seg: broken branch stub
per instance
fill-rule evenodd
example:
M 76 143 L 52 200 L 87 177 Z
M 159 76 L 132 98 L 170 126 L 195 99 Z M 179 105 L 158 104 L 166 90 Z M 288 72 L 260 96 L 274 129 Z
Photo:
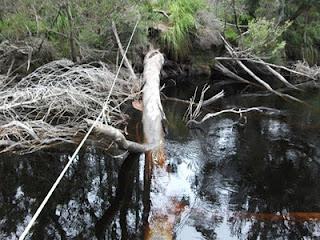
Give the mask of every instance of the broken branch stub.
M 109 139 L 117 143 L 118 147 L 122 149 L 127 150 L 131 152 L 142 153 L 152 149 L 152 145 L 143 144 L 139 144 L 139 143 L 128 140 L 126 138 L 119 129 L 116 128 L 109 125 L 103 124 L 100 122 L 98 122 L 95 127 L 95 131 L 102 134 Z M 86 122 L 90 125 L 91 125 L 95 122 L 94 121 L 86 118 Z

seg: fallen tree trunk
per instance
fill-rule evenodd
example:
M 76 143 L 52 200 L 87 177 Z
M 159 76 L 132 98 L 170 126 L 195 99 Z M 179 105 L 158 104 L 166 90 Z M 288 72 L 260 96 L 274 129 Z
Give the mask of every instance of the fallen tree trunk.
M 160 71 L 164 62 L 164 58 L 162 54 L 157 50 L 151 50 L 146 56 L 144 62 L 145 68 L 144 66 L 143 79 L 144 84 L 143 91 L 143 115 L 142 119 L 143 125 L 144 139 L 145 143 L 157 145 L 159 150 L 163 142 L 163 136 L 162 121 L 165 120 L 165 114 L 164 114 L 160 98 Z
M 164 162 L 163 147 L 162 148 L 163 140 L 163 131 L 161 122 L 164 116 L 160 98 L 160 71 L 164 62 L 164 57 L 159 51 L 153 50 L 148 53 L 145 57 L 144 64 L 143 80 L 144 84 L 143 91 L 143 115 L 142 119 L 144 138 L 144 142 L 148 144 L 155 144 L 158 146 L 151 151 L 148 151 L 145 155 L 144 178 L 144 190 L 145 194 L 143 202 L 144 207 L 143 214 L 143 222 L 145 239 L 151 239 L 147 229 L 150 227 L 149 216 L 151 209 L 151 202 L 150 195 L 152 182 L 151 184 L 154 162 L 160 162 L 157 160 Z
M 143 200 L 144 206 L 143 214 L 144 232 L 144 239 L 165 239 L 169 240 L 174 238 L 174 227 L 180 216 L 184 208 L 178 207 L 182 205 L 180 196 L 172 195 L 167 192 L 170 176 L 165 165 L 164 140 L 164 130 L 162 124 L 166 119 L 163 110 L 160 99 L 160 71 L 164 62 L 164 56 L 157 50 L 152 50 L 145 56 L 143 78 L 144 83 L 143 92 L 143 115 L 142 120 L 143 124 L 144 140 L 145 144 L 154 146 L 151 151 L 148 151 L 145 155 L 144 188 L 144 196 Z

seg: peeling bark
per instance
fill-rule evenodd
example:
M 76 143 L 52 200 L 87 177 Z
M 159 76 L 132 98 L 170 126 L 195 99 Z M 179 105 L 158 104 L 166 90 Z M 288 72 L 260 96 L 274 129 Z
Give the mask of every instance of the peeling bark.
M 144 62 L 144 66 L 143 79 L 144 83 L 143 92 L 143 115 L 142 119 L 144 136 L 144 142 L 147 144 L 156 146 L 152 152 L 153 159 L 151 160 L 154 162 L 163 163 L 163 153 L 162 149 L 164 132 L 162 126 L 162 121 L 165 120 L 165 114 L 164 114 L 160 98 L 160 73 L 162 66 L 164 63 L 164 58 L 162 54 L 157 50 L 151 50 L 146 56 Z
M 148 240 L 155 239 L 162 239 L 171 240 L 174 236 L 174 227 L 177 222 L 181 213 L 185 209 L 181 200 L 181 196 L 168 195 L 167 190 L 170 176 L 165 165 L 164 140 L 164 131 L 162 123 L 165 119 L 165 115 L 160 100 L 160 71 L 164 62 L 164 56 L 157 50 L 152 50 L 145 56 L 143 78 L 145 84 L 143 88 L 143 116 L 142 118 L 145 144 L 156 146 L 145 154 L 144 185 L 144 189 L 145 195 L 143 200 L 144 204 L 144 212 L 143 216 L 144 228 L 144 239 Z

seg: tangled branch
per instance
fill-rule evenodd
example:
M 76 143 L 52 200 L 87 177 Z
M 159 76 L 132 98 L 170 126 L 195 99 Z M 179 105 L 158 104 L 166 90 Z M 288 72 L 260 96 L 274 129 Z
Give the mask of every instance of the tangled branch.
M 93 119 L 98 115 L 101 110 L 105 100 L 109 93 L 112 82 L 115 76 L 104 63 L 97 63 L 77 65 L 68 60 L 59 60 L 47 64 L 39 68 L 13 86 L 2 87 L 0 90 L 0 147 L 2 151 L 16 150 L 23 151 L 33 151 L 58 142 L 74 142 L 75 137 L 80 136 L 85 129 L 87 125 L 84 118 Z M 136 97 L 140 94 L 139 90 L 140 88 L 139 81 L 130 79 L 128 74 L 124 73 L 117 79 L 108 104 L 104 119 L 109 125 L 122 129 L 126 126 L 128 117 L 123 111 L 123 106 L 127 101 Z

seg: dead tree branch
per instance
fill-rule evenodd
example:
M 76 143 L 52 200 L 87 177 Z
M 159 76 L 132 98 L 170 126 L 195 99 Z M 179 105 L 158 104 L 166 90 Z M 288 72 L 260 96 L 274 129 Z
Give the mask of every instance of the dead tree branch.
M 204 107 L 208 106 L 212 104 L 219 99 L 222 99 L 220 98 L 224 97 L 224 90 L 221 91 L 215 95 L 208 99 L 203 101 L 202 106 L 203 107 Z M 163 94 L 162 93 L 163 99 L 163 100 L 170 101 L 172 101 L 184 104 L 188 104 L 188 105 L 192 102 L 190 101 L 172 97 L 168 97 Z M 199 103 L 193 103 L 196 107 Z
M 246 61 L 254 63 L 261 64 L 275 68 L 280 69 L 282 69 L 295 75 L 297 75 L 309 78 L 315 80 L 317 79 L 312 75 L 307 72 L 299 71 L 283 66 L 265 62 L 260 60 L 257 60 L 253 58 L 243 57 L 216 57 L 215 59 L 219 61 L 224 60 L 231 60 L 235 61 L 237 60 L 242 61 Z
M 224 97 L 224 92 L 223 90 L 217 94 L 210 98 L 206 100 L 204 100 L 204 96 L 207 91 L 208 89 L 209 91 L 210 86 L 205 86 L 202 90 L 199 102 L 197 103 L 195 103 L 195 99 L 197 94 L 197 87 L 194 94 L 190 101 L 185 101 L 182 103 L 187 103 L 190 105 L 189 106 L 185 114 L 184 115 L 183 120 L 186 121 L 193 119 L 196 119 L 201 113 L 201 108 L 205 107 L 211 104 L 221 98 Z M 195 105 L 196 109 L 194 111 L 193 108 Z
M 256 81 L 262 86 L 268 90 L 269 91 L 281 97 L 295 101 L 301 103 L 305 103 L 299 99 L 292 96 L 288 94 L 284 94 L 280 92 L 273 89 L 270 84 L 269 84 L 264 81 L 259 77 L 244 64 L 243 63 L 242 61 L 238 59 L 238 54 L 234 51 L 232 47 L 220 33 L 220 36 L 223 41 L 228 52 L 232 57 L 233 60 L 247 73 Z M 259 62 L 260 64 L 264 63 L 260 58 Z M 273 69 L 272 74 L 275 74 L 275 72 Z M 283 77 L 279 79 L 281 79 L 282 83 L 283 81 Z M 289 84 L 284 80 L 287 86 Z M 290 84 L 290 86 L 294 87 L 295 88 L 294 86 Z M 277 77 L 279 78 L 279 73 Z
M 113 20 L 112 22 L 112 29 L 116 39 L 120 52 L 124 59 L 124 63 L 127 68 L 128 68 L 131 75 L 132 75 L 133 79 L 137 79 L 137 77 L 129 61 L 125 55 L 125 53 L 123 49 L 123 47 L 120 40 L 119 36 L 117 32 L 116 26 Z
M 265 107 L 253 107 L 249 108 L 244 108 L 246 109 L 239 108 L 225 109 L 221 111 L 213 113 L 209 113 L 204 116 L 200 121 L 196 121 L 195 119 L 192 119 L 187 122 L 187 125 L 195 124 L 197 125 L 201 124 L 209 119 L 213 118 L 222 114 L 229 113 L 238 114 L 242 115 L 241 114 L 250 112 L 254 111 L 261 112 L 259 113 L 266 111 L 273 111 L 271 112 L 278 111 L 278 110 L 273 109 Z
M 100 123 L 98 123 L 95 128 L 95 129 L 98 133 L 102 134 L 108 138 L 109 139 L 113 141 L 122 149 L 127 150 L 131 152 L 143 153 L 151 150 L 155 146 L 144 144 L 139 144 L 139 143 L 128 140 L 126 138 L 119 129 L 116 128 L 111 126 Z M 86 118 L 86 122 L 90 125 L 91 125 L 95 122 L 94 121 Z
M 62 60 L 49 63 L 39 68 L 24 78 L 18 83 L 12 86 L 8 85 L 0 89 L 0 136 L 1 146 L 0 151 L 8 151 L 15 150 L 25 152 L 35 151 L 53 144 L 64 142 L 74 143 L 78 142 L 76 138 L 82 136 L 88 124 L 83 120 L 86 118 L 93 118 L 97 116 L 105 101 L 109 93 L 114 77 L 115 77 L 106 64 L 100 63 L 77 65 L 70 61 L 66 60 Z M 126 81 L 130 75 L 123 70 L 114 86 L 113 90 L 110 97 L 106 114 L 108 124 L 119 129 L 123 129 L 127 126 L 128 116 L 123 111 L 122 107 L 129 101 L 138 97 L 141 93 L 140 91 L 132 92 L 133 86 L 140 85 L 139 81 Z

